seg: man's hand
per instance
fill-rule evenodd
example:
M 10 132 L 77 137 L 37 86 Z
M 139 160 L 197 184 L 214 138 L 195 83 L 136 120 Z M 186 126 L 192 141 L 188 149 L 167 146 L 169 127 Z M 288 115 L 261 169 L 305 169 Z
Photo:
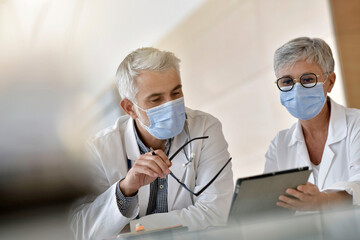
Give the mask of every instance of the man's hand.
M 294 210 L 306 211 L 310 211 L 319 210 L 323 207 L 328 205 L 329 198 L 328 193 L 320 192 L 317 186 L 308 182 L 307 184 L 298 186 L 297 189 L 292 189 L 290 188 L 286 190 L 286 193 L 293 197 L 289 197 L 284 195 L 280 195 L 279 198 L 280 201 L 277 202 L 277 206 Z
M 170 172 L 169 168 L 172 164 L 168 158 L 162 150 L 156 150 L 154 156 L 151 151 L 142 155 L 136 160 L 134 164 L 128 172 L 126 176 L 119 184 L 122 193 L 126 196 L 130 196 L 134 195 L 139 188 L 145 185 L 149 184 L 153 181 L 158 177 L 165 178 Z

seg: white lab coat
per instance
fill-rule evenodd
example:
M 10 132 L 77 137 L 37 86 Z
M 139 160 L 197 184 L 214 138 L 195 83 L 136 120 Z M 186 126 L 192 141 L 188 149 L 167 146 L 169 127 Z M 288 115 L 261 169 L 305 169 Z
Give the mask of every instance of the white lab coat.
M 89 144 L 93 154 L 92 163 L 93 181 L 97 187 L 100 194 L 95 197 L 90 197 L 81 204 L 73 209 L 71 220 L 72 229 L 77 239 L 99 239 L 115 235 L 130 221 L 131 230 L 134 231 L 134 226 L 138 221 L 147 229 L 165 227 L 180 224 L 187 226 L 190 230 L 206 228 L 210 226 L 216 226 L 225 224 L 227 219 L 234 187 L 231 163 L 227 166 L 212 185 L 199 196 L 195 197 L 183 188 L 169 175 L 168 180 L 168 213 L 162 213 L 145 216 L 149 199 L 149 185 L 140 188 L 138 194 L 138 205 L 130 214 L 128 218 L 120 213 L 116 200 L 115 191 L 119 180 L 125 177 L 128 170 L 127 157 L 134 162 L 140 155 L 139 148 L 134 133 L 133 120 L 127 116 L 122 116 L 117 121 L 115 125 L 100 132 L 90 140 Z M 183 164 L 187 162 L 184 151 L 180 152 L 172 161 L 171 171 L 191 189 L 195 192 L 199 190 L 212 179 L 229 158 L 228 145 L 223 136 L 221 124 L 217 119 L 208 114 L 199 111 L 195 111 L 187 108 L 187 122 L 191 138 L 202 136 L 209 136 L 209 139 L 193 141 L 191 145 L 196 158 L 184 168 Z M 169 156 L 173 154 L 179 147 L 187 141 L 187 135 L 185 129 L 175 137 L 172 143 Z M 190 144 L 185 151 L 190 155 Z M 135 219 L 139 213 L 140 219 Z
M 326 141 L 320 166 L 316 184 L 321 191 L 340 191 L 344 190 L 353 196 L 353 204 L 360 204 L 360 110 L 346 108 L 336 103 L 330 98 L 331 110 L 327 141 Z M 265 172 L 269 172 L 307 166 L 311 168 L 311 164 L 301 126 L 299 121 L 289 129 L 280 131 L 272 141 L 266 154 Z M 312 172 L 309 178 L 309 182 L 314 183 L 314 176 Z

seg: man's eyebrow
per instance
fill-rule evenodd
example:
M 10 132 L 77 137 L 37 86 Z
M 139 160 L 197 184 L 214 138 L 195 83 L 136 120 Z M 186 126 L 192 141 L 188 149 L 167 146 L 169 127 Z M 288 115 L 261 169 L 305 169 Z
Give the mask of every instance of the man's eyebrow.
M 146 99 L 152 99 L 150 98 L 161 96 L 165 94 L 163 93 L 154 93 L 146 97 Z
M 163 95 L 166 93 L 161 92 L 159 93 L 154 93 L 146 97 L 146 99 L 149 99 L 154 97 L 158 97 Z M 180 84 L 178 85 L 171 90 L 172 91 L 174 91 L 182 88 L 182 85 Z
M 175 88 L 174 87 L 172 91 L 178 90 L 178 89 L 182 88 L 182 85 L 181 84 L 177 85 Z

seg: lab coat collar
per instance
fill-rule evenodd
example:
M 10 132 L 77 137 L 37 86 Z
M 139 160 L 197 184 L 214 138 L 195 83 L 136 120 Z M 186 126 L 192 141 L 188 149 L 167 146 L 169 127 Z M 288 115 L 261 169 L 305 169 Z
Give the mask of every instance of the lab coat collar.
M 125 131 L 124 137 L 126 152 L 128 158 L 131 162 L 131 166 L 133 166 L 135 162 L 139 157 L 140 155 L 140 151 L 137 143 L 136 138 L 134 131 L 134 120 L 131 118 L 129 118 Z M 150 184 L 149 184 L 140 188 L 138 192 L 139 206 L 140 207 L 139 216 L 141 217 L 146 215 L 147 208 L 149 199 L 150 189 Z
M 346 137 L 347 133 L 347 128 L 345 112 L 344 108 L 335 102 L 329 97 L 330 101 L 331 110 L 330 117 L 328 132 L 327 143 L 329 145 L 340 141 Z M 295 127 L 293 133 L 289 142 L 288 147 L 290 147 L 296 143 L 301 142 L 305 143 L 302 128 L 299 120 L 297 122 L 294 127 Z
M 330 98 L 331 111 L 329 127 L 328 131 L 328 135 L 327 144 L 332 144 L 340 141 L 344 139 L 347 135 L 347 130 L 346 117 L 345 108 L 335 102 Z
M 330 120 L 329 124 L 327 141 L 324 148 L 321 164 L 320 171 L 319 169 L 318 184 L 321 191 L 324 187 L 325 180 L 328 174 L 334 158 L 335 154 L 330 146 L 344 139 L 347 135 L 347 128 L 345 111 L 344 107 L 340 106 L 331 99 L 330 100 L 331 112 L 330 116 Z
M 140 156 L 140 151 L 137 143 L 135 134 L 134 129 L 134 120 L 131 118 L 129 118 L 125 131 L 124 138 L 126 150 L 127 157 L 134 163 L 136 159 Z
M 297 155 L 299 160 L 297 161 L 299 165 L 299 167 L 307 166 L 311 166 L 311 164 L 309 156 L 304 138 L 301 125 L 299 121 L 292 127 L 295 128 L 292 135 L 288 145 L 289 148 L 296 144 L 297 144 Z M 309 180 L 313 178 L 312 174 L 309 179 Z
M 294 128 L 295 128 L 292 135 L 290 140 L 288 144 L 288 147 L 290 147 L 296 143 L 299 142 L 305 142 L 300 121 L 297 121 L 293 127 Z

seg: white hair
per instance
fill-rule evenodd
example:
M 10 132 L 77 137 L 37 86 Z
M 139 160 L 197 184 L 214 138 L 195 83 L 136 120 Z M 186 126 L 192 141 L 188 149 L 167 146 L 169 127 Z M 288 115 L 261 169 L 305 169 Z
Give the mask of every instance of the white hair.
M 155 48 L 148 47 L 146 48 L 140 48 L 128 54 L 118 67 L 115 80 L 118 88 L 118 90 L 122 99 L 126 98 L 134 102 L 137 93 L 136 78 L 142 71 L 153 71 L 164 72 L 172 68 L 176 70 L 180 78 L 180 73 L 179 66 L 180 60 L 173 53 L 166 51 L 161 51 Z
M 331 49 L 325 41 L 319 38 L 300 37 L 290 41 L 286 43 L 275 51 L 274 58 L 274 69 L 276 76 L 280 69 L 286 67 L 290 67 L 298 61 L 303 60 L 310 63 L 314 63 L 318 64 L 324 73 L 334 72 L 334 65 L 335 65 Z

